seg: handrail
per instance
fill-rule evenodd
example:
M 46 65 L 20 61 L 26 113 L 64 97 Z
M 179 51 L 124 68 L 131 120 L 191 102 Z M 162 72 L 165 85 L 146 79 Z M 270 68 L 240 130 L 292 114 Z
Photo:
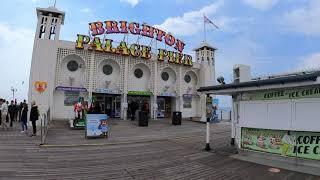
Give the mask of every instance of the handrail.
M 40 145 L 46 144 L 45 143 L 48 131 L 49 128 L 51 123 L 50 112 L 50 107 L 45 114 L 44 112 L 41 116 L 41 123 L 40 127 L 41 139 Z

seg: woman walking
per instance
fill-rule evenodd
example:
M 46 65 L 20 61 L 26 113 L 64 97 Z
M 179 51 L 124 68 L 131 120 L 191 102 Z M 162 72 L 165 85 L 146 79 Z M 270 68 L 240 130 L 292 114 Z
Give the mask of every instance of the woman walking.
M 22 128 L 21 134 L 22 133 L 27 133 L 27 118 L 28 108 L 27 104 L 23 104 L 22 106 L 21 115 L 21 119 L 20 117 Z
M 32 101 L 31 106 L 30 116 L 30 120 L 32 123 L 33 130 L 33 134 L 30 136 L 36 136 L 36 130 L 37 132 L 36 125 L 36 121 L 37 121 L 39 117 L 39 113 L 38 108 L 35 102 L 36 101 Z

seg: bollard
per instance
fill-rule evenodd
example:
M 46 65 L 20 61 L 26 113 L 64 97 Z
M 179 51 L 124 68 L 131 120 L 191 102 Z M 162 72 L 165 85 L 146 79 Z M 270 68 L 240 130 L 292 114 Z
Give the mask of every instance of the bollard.
M 206 116 L 207 120 L 206 125 L 206 143 L 204 151 L 205 149 L 205 151 L 209 151 L 211 150 L 210 145 L 210 118 L 212 115 L 212 100 L 209 94 L 207 94 L 206 101 Z

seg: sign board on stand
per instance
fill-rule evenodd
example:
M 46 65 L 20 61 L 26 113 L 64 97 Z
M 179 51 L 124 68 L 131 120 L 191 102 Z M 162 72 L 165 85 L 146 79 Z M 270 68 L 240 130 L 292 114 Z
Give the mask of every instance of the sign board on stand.
M 108 136 L 109 128 L 108 116 L 105 114 L 87 114 L 86 117 L 86 138 L 91 137 L 106 137 Z

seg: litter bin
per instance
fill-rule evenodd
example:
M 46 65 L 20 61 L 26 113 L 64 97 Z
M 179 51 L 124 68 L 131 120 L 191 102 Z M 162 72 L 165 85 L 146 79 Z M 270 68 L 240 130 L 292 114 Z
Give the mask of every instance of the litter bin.
M 143 111 L 139 111 L 138 114 L 138 118 L 137 116 L 138 120 L 138 125 L 141 126 L 148 126 L 148 117 L 147 112 Z
M 172 125 L 181 125 L 181 120 L 182 116 L 181 112 L 175 111 L 174 113 L 173 111 L 172 120 Z

